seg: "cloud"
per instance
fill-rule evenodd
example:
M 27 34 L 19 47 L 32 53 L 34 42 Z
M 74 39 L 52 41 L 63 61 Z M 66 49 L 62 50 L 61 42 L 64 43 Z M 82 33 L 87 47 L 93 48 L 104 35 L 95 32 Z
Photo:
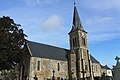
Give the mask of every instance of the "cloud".
M 43 25 L 42 29 L 45 30 L 49 31 L 57 29 L 62 28 L 63 22 L 63 21 L 62 17 L 61 17 L 57 15 L 53 15 L 51 16 L 46 20 L 43 22 L 42 27 Z
M 120 0 L 84 0 L 82 5 L 86 6 L 86 7 L 98 10 L 102 10 L 114 8 L 120 8 Z
M 120 29 L 119 24 L 120 26 L 119 11 L 120 7 L 119 3 L 120 5 L 120 0 L 85 0 L 81 3 L 82 7 L 87 8 L 87 10 L 91 11 L 87 13 L 90 13 L 90 15 L 88 14 L 89 17 L 86 18 L 84 22 L 86 28 L 85 28 L 88 32 L 88 36 L 90 43 L 98 42 L 103 41 L 115 39 L 120 38 Z M 92 18 L 91 16 L 92 14 Z
M 89 37 L 89 41 L 93 43 L 94 42 L 104 41 L 118 38 L 120 36 L 120 32 L 114 32 L 110 33 L 104 33 L 94 34 L 90 34 Z
M 91 18 L 86 19 L 85 22 L 85 26 L 87 26 L 86 29 L 87 29 L 89 33 L 88 32 L 89 41 L 93 43 L 94 42 L 98 42 L 108 40 L 119 38 L 120 38 L 120 27 L 118 26 L 120 23 L 119 19 L 118 21 L 115 21 L 117 20 L 111 17 L 104 17 L 96 16 L 98 17 L 94 17 L 90 19 Z
M 104 17 L 98 16 L 94 16 L 96 17 L 88 18 L 85 20 L 85 26 L 89 26 L 86 28 L 90 31 L 88 32 L 98 32 L 111 31 L 115 30 L 117 27 L 114 26 L 116 25 L 114 24 L 118 24 L 117 21 L 113 20 L 115 19 L 111 17 L 106 17 L 102 16 Z M 115 27 L 114 30 L 113 27 Z M 109 25 L 109 26 L 108 27 L 108 25 Z M 119 27 L 118 26 L 118 28 L 119 28 Z
M 24 0 L 25 3 L 29 6 L 35 6 L 41 4 L 50 4 L 57 1 L 55 0 Z
M 91 19 L 87 19 L 86 24 L 90 25 L 93 24 L 102 24 L 109 23 L 113 21 L 113 18 L 111 17 L 105 17 L 107 16 L 104 17 L 96 16 L 92 18 L 92 21 Z

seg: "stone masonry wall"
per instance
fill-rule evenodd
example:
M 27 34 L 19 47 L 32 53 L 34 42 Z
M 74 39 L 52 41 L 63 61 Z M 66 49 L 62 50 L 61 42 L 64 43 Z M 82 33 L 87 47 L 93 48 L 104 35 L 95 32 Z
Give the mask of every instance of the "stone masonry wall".
M 30 72 L 29 76 L 30 78 L 28 79 L 33 80 L 34 80 L 35 74 L 37 76 L 38 80 L 43 80 L 52 79 L 53 75 L 53 70 L 56 72 L 54 73 L 55 79 L 63 79 L 61 78 L 66 79 L 67 78 L 68 80 L 68 65 L 67 61 L 56 60 L 44 58 L 32 57 L 31 56 L 30 67 Z M 37 62 L 40 61 L 40 66 L 39 64 L 40 70 L 37 70 L 38 65 Z M 58 68 L 58 63 L 59 65 L 59 71 Z

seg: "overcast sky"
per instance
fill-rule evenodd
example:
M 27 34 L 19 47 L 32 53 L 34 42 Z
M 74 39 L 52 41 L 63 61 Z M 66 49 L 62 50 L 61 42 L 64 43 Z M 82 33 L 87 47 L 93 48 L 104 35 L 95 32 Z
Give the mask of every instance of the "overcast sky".
M 5 16 L 10 16 L 17 23 L 21 24 L 22 27 L 26 35 L 28 35 L 28 40 L 41 43 L 48 44 L 52 45 L 69 49 L 69 38 L 68 33 L 70 30 L 72 25 L 73 11 L 74 6 L 73 4 L 73 0 L 0 0 L 0 17 Z M 104 65 L 108 65 L 111 67 L 115 62 L 114 58 L 117 56 L 120 56 L 120 0 L 76 0 L 76 4 L 78 12 L 84 28 L 88 33 L 88 35 L 89 49 L 91 53 L 100 63 Z

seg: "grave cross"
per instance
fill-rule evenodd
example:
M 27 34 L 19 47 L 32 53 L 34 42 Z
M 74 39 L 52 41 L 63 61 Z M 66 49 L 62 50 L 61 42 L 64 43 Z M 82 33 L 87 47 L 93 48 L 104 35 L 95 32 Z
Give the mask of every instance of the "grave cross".
M 116 59 L 118 63 L 120 59 L 117 55 L 115 59 L 115 61 Z

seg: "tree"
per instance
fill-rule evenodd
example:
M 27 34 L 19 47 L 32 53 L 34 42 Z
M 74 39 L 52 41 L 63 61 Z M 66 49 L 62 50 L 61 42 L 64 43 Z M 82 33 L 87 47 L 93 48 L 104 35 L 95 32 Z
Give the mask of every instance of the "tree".
M 4 17 L 0 17 L 0 70 L 9 70 L 15 67 L 17 63 L 18 64 L 19 64 L 22 58 L 22 54 L 23 56 L 22 52 L 26 41 L 24 37 L 26 36 L 23 32 L 23 30 L 19 28 L 21 28 L 21 25 L 19 24 L 17 24 L 9 17 L 2 16 Z

